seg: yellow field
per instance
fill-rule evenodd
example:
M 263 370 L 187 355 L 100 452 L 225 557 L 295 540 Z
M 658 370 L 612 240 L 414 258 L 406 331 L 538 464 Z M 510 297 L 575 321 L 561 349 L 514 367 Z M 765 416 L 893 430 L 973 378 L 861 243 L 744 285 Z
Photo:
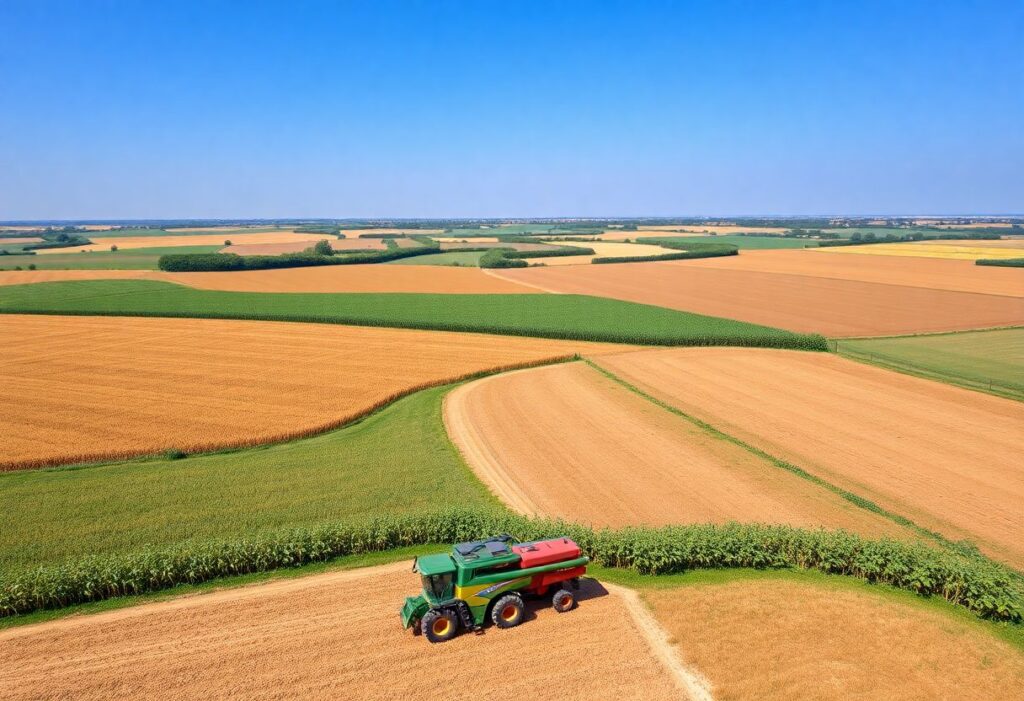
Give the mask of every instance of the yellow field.
M 345 423 L 409 391 L 488 370 L 523 365 L 583 352 L 622 347 L 576 342 L 425 331 L 274 322 L 183 319 L 36 316 L 0 315 L 0 335 L 5 341 L 0 360 L 0 417 L 0 470 L 122 457 L 174 449 L 191 451 L 265 443 L 303 436 Z
M 672 250 L 648 244 L 638 244 L 600 241 L 588 242 L 567 242 L 559 242 L 559 244 L 573 247 L 590 248 L 596 251 L 594 255 L 550 257 L 530 260 L 531 263 L 542 262 L 547 266 L 556 266 L 589 264 L 594 257 L 624 256 L 637 257 L 653 255 L 663 255 L 674 252 Z
M 633 233 L 643 235 L 643 232 L 673 232 L 677 231 L 697 233 L 714 233 L 720 235 L 725 235 L 741 233 L 754 233 L 768 235 L 784 233 L 790 229 L 783 227 L 762 227 L 727 225 L 659 225 L 655 226 L 639 226 L 638 231 Z
M 325 234 L 307 233 L 297 233 L 289 231 L 247 234 L 230 233 L 212 234 L 124 237 L 89 237 L 93 244 L 89 245 L 64 248 L 43 249 L 36 252 L 41 255 L 52 254 L 62 254 L 81 251 L 109 251 L 112 245 L 116 245 L 119 250 L 162 247 L 204 246 L 222 246 L 226 240 L 231 240 L 233 244 L 265 244 L 307 242 L 314 243 L 325 238 Z
M 787 581 L 756 580 L 649 591 L 643 595 L 686 663 L 705 675 L 715 699 L 738 701 L 781 699 L 788 701 L 816 701 L 822 699 L 872 699 L 986 701 L 1020 699 L 1024 683 L 1024 654 L 993 635 L 982 622 L 960 619 L 907 602 L 888 599 L 872 591 L 849 590 Z
M 1001 259 L 1024 258 L 1024 242 L 1019 248 L 988 246 L 969 244 L 926 242 L 873 244 L 807 249 L 829 253 L 940 258 L 946 259 L 975 260 L 984 258 Z

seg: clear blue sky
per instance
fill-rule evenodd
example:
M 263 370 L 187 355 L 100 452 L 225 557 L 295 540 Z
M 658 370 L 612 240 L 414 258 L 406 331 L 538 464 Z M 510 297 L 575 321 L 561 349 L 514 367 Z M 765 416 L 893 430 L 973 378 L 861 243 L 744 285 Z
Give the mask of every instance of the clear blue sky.
M 595 216 L 859 213 L 1024 213 L 1024 2 L 752 2 L 748 3 L 450 2 L 62 2 L 1 0 L 0 5 L 0 219 L 73 218 L 475 216 Z

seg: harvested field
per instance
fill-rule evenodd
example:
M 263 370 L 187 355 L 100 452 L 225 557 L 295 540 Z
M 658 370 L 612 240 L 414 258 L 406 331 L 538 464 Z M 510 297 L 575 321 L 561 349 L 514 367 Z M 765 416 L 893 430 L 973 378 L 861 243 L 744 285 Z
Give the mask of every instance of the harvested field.
M 292 242 L 257 244 L 233 244 L 222 249 L 220 253 L 234 253 L 240 255 L 277 255 L 304 251 L 314 245 L 315 241 L 304 240 Z M 324 236 L 319 240 L 327 240 L 334 251 L 359 250 L 384 250 L 386 247 L 382 239 L 340 239 Z
M 984 551 L 1018 566 L 1024 564 L 1024 479 L 1024 404 L 866 365 L 830 354 L 722 348 L 660 350 L 596 358 L 597 363 L 638 388 L 730 434 L 953 539 L 970 539 Z
M 732 444 L 719 439 L 624 388 L 581 362 L 488 377 L 459 387 L 446 396 L 444 416 L 449 435 L 482 481 L 514 510 L 530 515 L 545 515 L 598 526 L 655 525 L 739 521 L 776 523 L 807 527 L 842 528 L 871 536 L 909 536 L 905 530 Z
M 43 241 L 44 239 L 37 237 L 0 237 L 0 248 L 5 244 L 17 244 L 38 243 Z
M 220 245 L 227 239 L 238 245 L 261 244 L 294 243 L 308 242 L 313 243 L 324 238 L 324 234 L 301 234 L 287 231 L 263 233 L 238 233 L 153 236 L 89 237 L 93 243 L 89 245 L 47 249 L 37 251 L 38 256 L 83 251 L 109 251 L 112 245 L 116 245 L 119 250 L 138 248 Z
M 1024 246 L 998 247 L 975 245 L 979 242 L 962 242 L 953 246 L 953 242 L 939 243 L 929 242 L 915 242 L 834 247 L 823 248 L 817 250 L 829 253 L 854 254 L 886 256 L 900 256 L 967 260 L 972 261 L 981 258 L 1006 259 L 1024 257 Z
M 355 238 L 364 237 L 382 234 L 404 234 L 408 236 L 419 235 L 429 235 L 441 233 L 442 229 L 410 229 L 388 228 L 373 228 L 375 229 L 343 230 L 340 232 L 347 238 Z
M 173 273 L 143 270 L 74 270 L 0 271 L 0 286 L 60 281 L 126 279 L 160 280 L 202 289 L 253 292 L 291 292 L 342 293 L 346 292 L 488 294 L 538 293 L 536 289 L 489 275 L 478 269 L 365 265 L 347 265 L 253 271 L 194 273 Z
M 336 427 L 413 390 L 487 370 L 534 363 L 604 346 L 596 344 L 465 334 L 311 324 L 185 319 L 33 316 L 0 316 L 0 334 L 6 341 L 0 365 L 0 413 L 5 419 L 0 441 L 0 469 L 91 461 L 177 449 L 189 452 L 280 441 Z
M 480 243 L 498 243 L 499 239 L 496 237 L 488 237 L 484 236 L 480 237 L 462 237 L 440 236 L 431 236 L 432 239 L 442 244 L 459 243 L 471 243 L 475 244 Z
M 450 243 L 441 243 L 441 251 L 455 251 L 465 249 L 472 249 L 485 248 L 489 249 L 498 248 L 508 248 L 521 251 L 552 250 L 557 247 L 550 244 L 538 243 L 483 243 L 469 242 L 465 243 L 455 242 Z
M 647 591 L 642 595 L 680 651 L 683 661 L 699 670 L 708 680 L 718 701 L 869 699 L 988 701 L 1019 699 L 1024 683 L 1024 653 L 996 637 L 981 624 L 867 590 L 775 580 L 755 580 Z
M 841 337 L 891 335 L 1024 325 L 1024 302 L 1020 298 L 844 280 L 704 267 L 701 261 L 684 260 L 638 264 L 611 264 L 556 268 L 534 268 L 493 271 L 494 275 L 550 292 L 595 295 L 757 323 L 795 331 Z
M 638 226 L 638 232 L 648 232 L 652 231 L 661 232 L 713 233 L 720 235 L 731 235 L 741 233 L 750 233 L 767 235 L 776 234 L 782 234 L 790 229 L 783 227 L 769 227 L 722 225 L 658 225 L 654 226 Z
M 1015 269 L 977 267 L 972 261 L 878 256 L 822 256 L 815 249 L 805 250 L 757 250 L 745 251 L 740 255 L 686 261 L 688 266 L 695 267 L 794 275 L 964 292 L 1024 297 L 1024 274 Z
M 596 257 L 622 256 L 637 257 L 653 255 L 665 255 L 674 251 L 662 247 L 648 244 L 638 244 L 615 242 L 576 242 L 566 241 L 558 243 L 567 246 L 593 249 L 595 253 L 577 256 L 566 256 L 536 259 L 530 259 L 531 264 L 540 262 L 547 266 L 564 266 L 584 264 L 588 264 Z
M 0 632 L 0 678 L 7 700 L 72 697 L 79 699 L 307 698 L 386 699 L 451 697 L 456 682 L 458 693 L 481 698 L 580 699 L 678 699 L 682 693 L 674 676 L 657 662 L 650 644 L 621 597 L 587 579 L 576 610 L 558 615 L 546 604 L 530 604 L 526 623 L 507 631 L 488 626 L 483 635 L 463 635 L 437 646 L 402 629 L 396 612 L 403 598 L 419 589 L 419 580 L 404 563 L 283 580 Z M 457 670 L 480 669 L 483 660 L 513 660 L 522 673 L 506 670 L 493 674 L 457 674 Z

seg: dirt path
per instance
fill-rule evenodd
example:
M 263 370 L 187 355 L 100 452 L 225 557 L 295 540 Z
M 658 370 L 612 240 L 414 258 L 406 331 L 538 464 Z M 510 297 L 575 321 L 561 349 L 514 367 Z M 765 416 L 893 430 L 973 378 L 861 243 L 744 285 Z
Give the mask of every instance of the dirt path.
M 1024 564 L 1024 450 L 1024 407 L 1021 403 L 873 367 L 830 354 L 761 349 L 711 348 L 656 350 L 598 357 L 593 361 L 650 394 L 734 436 L 955 539 L 967 538 L 989 553 L 1019 565 Z
M 459 387 L 445 397 L 444 416 L 449 435 L 480 478 L 507 504 L 521 513 L 547 515 L 600 526 L 745 521 L 781 523 L 806 527 L 843 528 L 873 536 L 909 537 L 909 532 L 728 442 L 719 439 L 624 388 L 581 362 L 491 376 Z
M 0 631 L 0 685 L 5 699 L 190 699 L 195 698 L 248 699 L 321 698 L 370 699 L 473 697 L 551 699 L 676 699 L 682 696 L 677 677 L 651 652 L 644 625 L 635 621 L 622 595 L 586 579 L 577 610 L 557 615 L 547 603 L 531 605 L 526 623 L 506 632 L 488 626 L 483 635 L 463 635 L 444 645 L 433 645 L 401 629 L 397 613 L 403 597 L 417 591 L 418 579 L 405 563 L 291 579 Z

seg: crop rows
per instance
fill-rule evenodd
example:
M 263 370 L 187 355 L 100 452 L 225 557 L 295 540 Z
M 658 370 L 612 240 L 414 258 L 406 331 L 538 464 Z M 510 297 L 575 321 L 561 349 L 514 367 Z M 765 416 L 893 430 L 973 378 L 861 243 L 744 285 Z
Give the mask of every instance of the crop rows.
M 653 345 L 768 347 L 827 351 L 826 339 L 818 335 L 800 334 L 742 322 L 618 300 L 576 295 L 502 294 L 314 293 L 256 293 L 201 290 L 163 282 L 140 280 L 95 280 L 0 287 L 0 312 L 95 315 L 222 318 L 293 321 L 423 329 Z
M 532 519 L 495 510 L 451 510 L 426 514 L 380 518 L 361 522 L 332 524 L 314 528 L 285 530 L 243 540 L 191 544 L 106 557 L 89 557 L 67 565 L 37 569 L 0 580 L 0 615 L 7 616 L 127 595 L 135 595 L 223 577 L 303 565 L 343 556 L 383 551 L 410 545 L 471 540 L 492 533 L 508 532 L 523 540 L 571 535 L 597 564 L 655 575 L 710 568 L 768 568 L 797 567 L 850 576 L 944 599 L 988 619 L 1020 622 L 1024 608 L 1020 575 L 992 562 L 904 542 L 884 539 L 870 540 L 843 531 L 805 530 L 785 526 L 747 525 L 697 525 L 596 531 L 588 527 L 541 519 Z

